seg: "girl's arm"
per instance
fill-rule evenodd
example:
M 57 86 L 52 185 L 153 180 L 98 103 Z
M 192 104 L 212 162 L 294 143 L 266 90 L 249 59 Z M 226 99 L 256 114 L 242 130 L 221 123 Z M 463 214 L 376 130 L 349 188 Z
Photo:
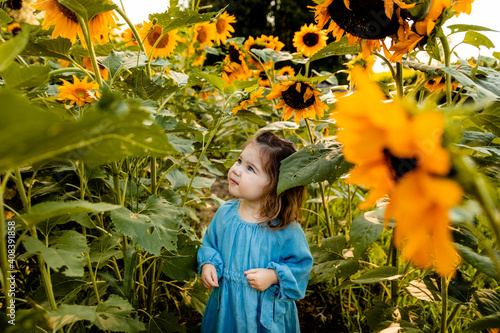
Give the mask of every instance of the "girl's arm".
M 198 273 L 201 277 L 203 268 L 205 264 L 211 264 L 215 269 L 215 279 L 221 278 L 224 268 L 222 257 L 218 249 L 220 228 L 222 223 L 222 214 L 220 213 L 221 209 L 219 209 L 214 216 L 203 238 L 203 245 L 199 249 L 197 254 L 198 266 Z M 209 274 L 212 276 L 214 274 Z

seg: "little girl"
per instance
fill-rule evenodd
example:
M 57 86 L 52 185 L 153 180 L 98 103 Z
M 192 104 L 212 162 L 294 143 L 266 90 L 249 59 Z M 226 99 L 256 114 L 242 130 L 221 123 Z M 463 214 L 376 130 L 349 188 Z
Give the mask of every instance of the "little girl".
M 202 283 L 206 288 L 213 289 L 203 316 L 201 331 L 209 333 L 214 332 L 300 332 L 297 309 L 294 301 L 304 297 L 312 265 L 312 257 L 303 231 L 297 222 L 301 217 L 300 209 L 305 188 L 301 186 L 290 189 L 277 196 L 277 190 L 280 162 L 297 150 L 290 141 L 282 139 L 270 132 L 263 132 L 246 143 L 237 161 L 228 172 L 229 192 L 240 200 L 228 201 L 218 209 L 203 239 L 203 243 L 198 252 L 199 269 Z

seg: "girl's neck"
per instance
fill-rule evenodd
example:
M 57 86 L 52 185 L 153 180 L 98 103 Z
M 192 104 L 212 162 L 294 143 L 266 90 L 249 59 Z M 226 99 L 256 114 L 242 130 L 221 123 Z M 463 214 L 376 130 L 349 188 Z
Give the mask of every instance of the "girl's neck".
M 259 223 L 263 222 L 267 219 L 266 218 L 261 216 L 260 213 L 260 206 L 261 208 L 260 202 L 249 202 L 248 200 L 242 199 L 241 200 L 239 206 L 238 212 L 241 218 L 246 221 L 248 222 L 255 223 Z

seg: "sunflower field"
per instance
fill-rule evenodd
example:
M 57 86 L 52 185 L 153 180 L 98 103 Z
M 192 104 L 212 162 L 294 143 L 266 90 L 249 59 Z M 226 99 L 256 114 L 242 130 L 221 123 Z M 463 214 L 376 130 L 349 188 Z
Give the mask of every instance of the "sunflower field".
M 253 19 L 231 15 L 232 7 L 199 6 L 199 1 L 171 2 L 166 12 L 149 14 L 149 20 L 134 26 L 120 3 L 109 0 L 0 0 L 0 264 L 1 294 L 0 331 L 5 332 L 198 332 L 209 293 L 202 285 L 197 274 L 196 254 L 213 213 L 228 197 L 226 172 L 238 156 L 241 145 L 259 130 L 270 130 L 295 143 L 299 150 L 281 163 L 278 193 L 299 185 L 307 185 L 302 224 L 315 260 L 306 297 L 297 302 L 303 332 L 475 332 L 496 333 L 500 332 L 500 214 L 499 207 L 500 133 L 500 53 L 463 60 L 449 38 L 464 35 L 462 43 L 492 48 L 493 44 L 483 33 L 491 28 L 449 23 L 474 10 L 473 0 L 310 0 L 309 19 L 294 35 L 291 48 L 265 30 L 255 36 L 241 36 L 233 26 L 239 20 Z M 331 56 L 348 59 L 341 69 L 321 70 L 315 64 Z M 379 61 L 388 71 L 375 73 L 372 66 Z

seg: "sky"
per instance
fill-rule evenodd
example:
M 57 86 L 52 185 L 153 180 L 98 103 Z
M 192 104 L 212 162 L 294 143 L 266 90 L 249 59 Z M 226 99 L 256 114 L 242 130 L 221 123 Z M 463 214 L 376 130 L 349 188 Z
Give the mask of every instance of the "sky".
M 500 52 L 500 21 L 497 9 L 493 8 L 492 4 L 499 0 L 475 0 L 472 6 L 472 11 L 470 15 L 462 13 L 458 18 L 454 17 L 447 22 L 447 25 L 458 24 L 466 24 L 479 25 L 487 28 L 499 30 L 498 32 L 480 32 L 489 38 L 495 46 L 494 50 L 481 47 L 480 53 L 484 56 L 491 56 L 493 52 Z M 125 11 L 134 24 L 140 23 L 144 20 L 148 20 L 148 15 L 154 13 L 162 13 L 168 9 L 169 0 L 114 0 L 120 7 L 122 3 Z M 466 59 L 470 57 L 477 57 L 480 51 L 475 47 L 467 45 L 460 45 L 454 50 L 459 54 L 461 58 Z M 452 48 L 463 40 L 465 33 L 459 33 L 452 35 L 450 45 Z M 448 34 L 451 30 L 444 28 L 445 33 Z M 313 15 L 311 12 L 311 22 L 307 22 L 312 24 Z

